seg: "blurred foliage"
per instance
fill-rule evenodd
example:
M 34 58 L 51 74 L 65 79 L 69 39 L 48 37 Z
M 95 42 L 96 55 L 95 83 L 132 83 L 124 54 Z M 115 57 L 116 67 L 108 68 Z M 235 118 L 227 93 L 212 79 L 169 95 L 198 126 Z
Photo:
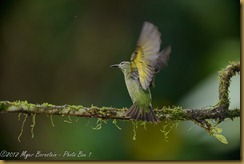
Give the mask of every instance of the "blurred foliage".
M 156 78 L 156 87 L 152 89 L 153 106 L 160 107 L 167 105 L 181 105 L 185 108 L 193 106 L 197 108 L 213 105 L 217 91 L 217 86 L 212 88 L 213 84 L 217 84 L 217 71 L 226 66 L 229 61 L 240 60 L 240 2 L 227 0 L 207 0 L 203 1 L 187 0 L 135 0 L 131 1 L 93 0 L 33 0 L 6 0 L 0 2 L 0 96 L 1 100 L 27 100 L 32 103 L 73 104 L 124 107 L 128 107 L 132 104 L 125 86 L 122 73 L 120 71 L 108 68 L 111 64 L 118 63 L 123 60 L 129 60 L 135 46 L 143 21 L 150 21 L 158 27 L 162 35 L 163 46 L 172 45 L 172 52 L 168 67 L 160 72 Z M 196 128 L 188 131 L 192 126 L 185 122 L 170 132 L 166 142 L 161 130 L 166 123 L 161 123 L 157 126 L 148 125 L 146 130 L 140 125 L 137 130 L 137 140 L 133 140 L 133 131 L 131 123 L 119 121 L 120 131 L 110 120 L 99 130 L 92 130 L 96 125 L 96 119 L 79 119 L 71 117 L 72 123 L 64 123 L 69 118 L 53 116 L 55 127 L 52 127 L 50 118 L 46 116 L 36 116 L 35 138 L 31 139 L 30 127 L 32 119 L 28 118 L 20 143 L 17 139 L 20 131 L 21 122 L 17 121 L 17 114 L 2 114 L 0 119 L 1 125 L 0 150 L 17 151 L 27 150 L 31 152 L 41 151 L 62 153 L 66 151 L 75 152 L 79 151 L 92 152 L 91 158 L 55 158 L 53 159 L 82 160 L 92 159 L 101 160 L 208 160 L 240 159 L 240 120 L 228 121 L 223 126 L 223 132 L 229 141 L 228 145 L 221 144 L 213 137 L 208 136 L 202 129 Z M 237 102 L 235 107 L 240 106 L 240 91 L 237 87 L 235 97 L 231 97 L 231 101 Z M 215 80 L 208 80 L 201 89 L 202 83 L 213 76 Z M 195 99 L 187 99 L 188 95 Z

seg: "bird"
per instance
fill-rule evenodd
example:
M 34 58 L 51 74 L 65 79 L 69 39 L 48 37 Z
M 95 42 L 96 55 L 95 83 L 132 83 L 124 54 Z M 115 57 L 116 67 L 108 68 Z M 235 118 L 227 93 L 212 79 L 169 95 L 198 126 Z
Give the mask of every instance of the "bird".
M 152 98 L 150 90 L 151 87 L 154 87 L 155 76 L 160 70 L 168 65 L 168 62 L 171 51 L 171 47 L 170 45 L 160 51 L 161 41 L 161 34 L 158 29 L 155 25 L 149 22 L 145 21 L 143 24 L 139 38 L 137 42 L 135 50 L 131 56 L 130 61 L 122 61 L 121 63 L 112 65 L 109 67 L 115 67 L 120 68 L 123 73 L 126 86 L 133 104 L 124 114 L 125 117 L 134 120 L 140 120 L 148 122 L 158 123 L 159 119 L 158 118 L 153 110 L 152 103 Z

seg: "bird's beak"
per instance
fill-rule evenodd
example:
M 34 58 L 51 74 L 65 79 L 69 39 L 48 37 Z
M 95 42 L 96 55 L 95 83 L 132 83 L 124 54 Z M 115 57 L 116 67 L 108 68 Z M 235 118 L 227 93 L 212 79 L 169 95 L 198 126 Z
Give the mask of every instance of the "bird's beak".
M 119 64 L 114 64 L 109 67 L 119 67 Z

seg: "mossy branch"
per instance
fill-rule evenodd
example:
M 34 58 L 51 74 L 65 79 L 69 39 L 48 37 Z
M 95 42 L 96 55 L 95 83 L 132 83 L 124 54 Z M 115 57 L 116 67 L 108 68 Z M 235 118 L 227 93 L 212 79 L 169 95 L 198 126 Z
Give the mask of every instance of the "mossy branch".
M 240 62 L 231 62 L 226 68 L 219 72 L 219 99 L 218 103 L 214 106 L 208 109 L 184 109 L 181 107 L 164 107 L 160 109 L 156 108 L 154 110 L 159 119 L 159 120 L 167 122 L 169 120 L 177 122 L 176 125 L 181 121 L 189 120 L 192 121 L 198 125 L 203 128 L 211 135 L 218 139 L 221 143 L 227 144 L 228 142 L 226 138 L 221 134 L 222 129 L 216 126 L 227 118 L 232 119 L 236 117 L 240 117 L 240 109 L 229 109 L 229 89 L 231 78 L 238 73 L 240 73 Z M 68 116 L 70 120 L 70 116 L 97 118 L 98 122 L 96 129 L 101 129 L 102 121 L 107 122 L 103 119 L 113 119 L 113 123 L 120 129 L 116 124 L 116 120 L 126 120 L 130 119 L 123 116 L 127 108 L 122 108 L 122 109 L 110 107 L 99 107 L 95 106 L 87 107 L 76 105 L 65 105 L 59 106 L 46 103 L 40 104 L 32 104 L 25 101 L 16 101 L 12 102 L 8 101 L 0 101 L 0 113 L 19 113 L 19 115 L 24 112 L 25 117 L 21 127 L 21 131 L 18 139 L 20 142 L 20 138 L 23 132 L 23 129 L 27 116 L 31 114 L 33 123 L 31 126 L 31 133 L 33 138 L 34 136 L 33 130 L 35 125 L 35 115 L 40 114 L 50 115 L 52 124 L 54 126 L 52 118 L 52 115 Z M 133 139 L 135 139 L 136 134 L 137 122 L 132 122 L 134 126 L 134 135 Z M 217 124 L 213 124 L 208 120 L 213 120 L 218 121 Z M 160 130 L 166 135 L 169 133 L 164 130 Z M 163 127 L 165 128 L 167 125 Z
M 233 62 L 224 69 L 219 73 L 219 102 L 215 106 L 210 109 L 183 109 L 180 107 L 164 107 L 160 109 L 154 108 L 155 112 L 161 121 L 166 120 L 191 120 L 199 124 L 206 129 L 210 128 L 205 121 L 207 119 L 212 119 L 222 121 L 227 118 L 232 119 L 236 117 L 240 117 L 240 109 L 235 109 L 229 110 L 229 99 L 228 90 L 230 83 L 230 78 L 236 74 L 240 72 L 240 62 Z M 124 108 L 121 109 L 112 107 L 99 107 L 93 106 L 89 107 L 70 105 L 65 105 L 59 106 L 46 103 L 40 104 L 32 104 L 25 101 L 16 101 L 12 102 L 8 101 L 0 101 L 0 113 L 16 113 L 35 114 L 58 115 L 76 116 L 81 117 L 99 118 L 106 119 L 112 119 L 129 120 L 123 116 L 124 112 L 128 109 Z
M 123 115 L 127 108 L 123 108 L 119 109 L 120 108 L 106 107 L 98 107 L 94 106 L 88 107 L 69 105 L 58 106 L 46 103 L 40 104 L 32 104 L 25 101 L 16 101 L 12 102 L 8 101 L 0 101 L 0 113 L 16 113 L 35 114 L 58 115 L 67 116 L 88 117 L 93 118 L 112 119 L 129 120 L 125 117 Z M 183 109 L 180 107 L 174 107 L 172 108 L 168 107 L 164 107 L 161 109 L 154 109 L 156 114 L 161 121 L 166 120 L 191 120 L 198 121 L 196 120 L 214 119 L 230 118 L 232 119 L 240 116 L 240 109 L 235 109 L 227 111 L 224 116 L 220 113 L 211 109 Z
M 228 91 L 231 81 L 231 77 L 235 76 L 236 74 L 240 72 L 240 62 L 231 62 L 226 68 L 219 72 L 219 102 L 215 105 L 217 106 L 216 110 L 217 112 L 222 114 L 222 121 L 225 117 L 225 116 L 228 112 L 230 102 L 229 97 L 229 89 Z

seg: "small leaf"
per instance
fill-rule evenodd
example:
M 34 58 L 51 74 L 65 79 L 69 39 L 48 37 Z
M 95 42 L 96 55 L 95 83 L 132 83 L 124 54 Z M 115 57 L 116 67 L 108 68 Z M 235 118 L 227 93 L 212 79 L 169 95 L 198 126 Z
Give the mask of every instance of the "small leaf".
M 219 140 L 221 142 L 225 144 L 229 144 L 228 143 L 227 139 L 222 135 L 220 134 L 213 134 L 213 136 Z
M 222 129 L 221 128 L 213 127 L 211 130 L 212 133 L 214 134 L 218 133 L 218 134 L 222 132 Z

